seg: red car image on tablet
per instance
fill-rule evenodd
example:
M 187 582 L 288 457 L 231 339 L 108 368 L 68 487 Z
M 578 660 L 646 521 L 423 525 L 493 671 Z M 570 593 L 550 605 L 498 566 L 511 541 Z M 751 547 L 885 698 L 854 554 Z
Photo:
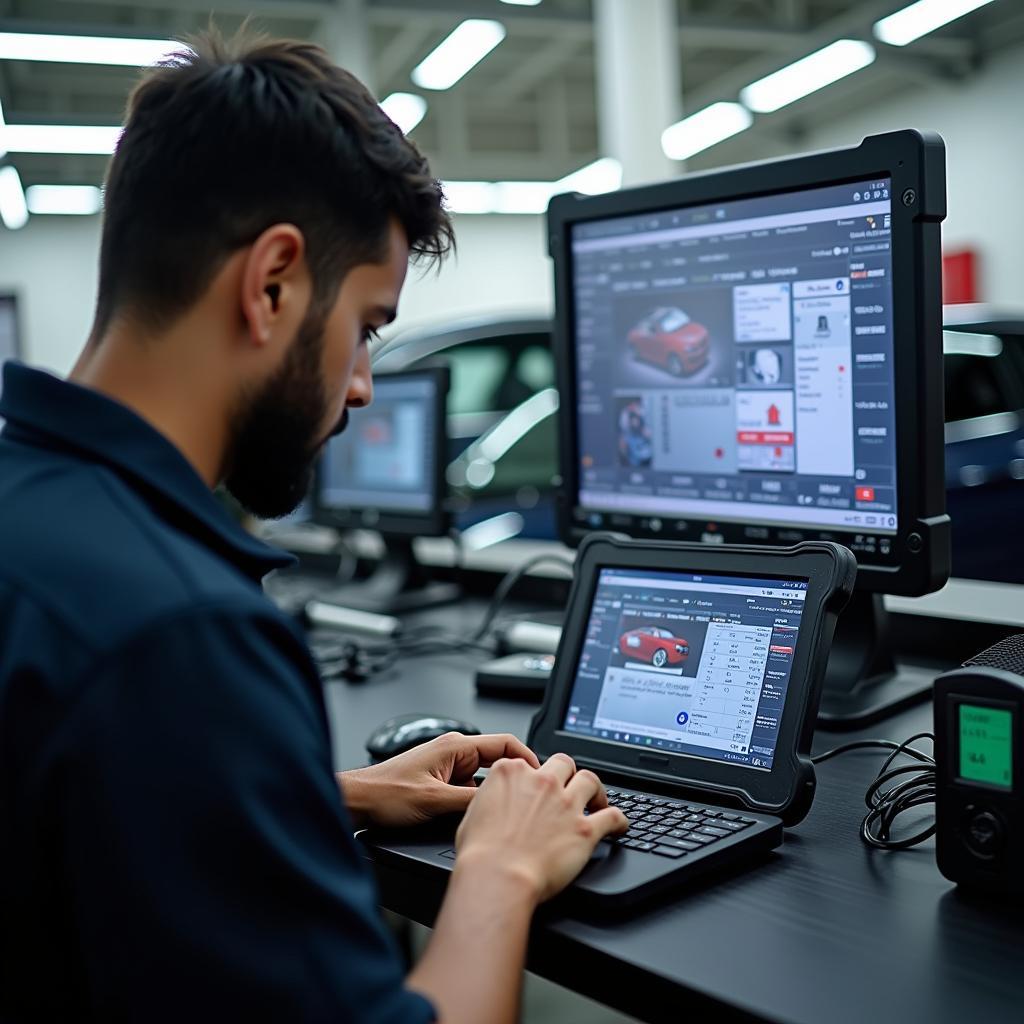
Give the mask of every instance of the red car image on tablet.
M 628 334 L 628 344 L 637 358 L 654 363 L 676 376 L 691 375 L 704 366 L 708 359 L 709 348 L 708 331 L 703 325 L 693 322 L 684 311 L 676 307 L 663 307 L 657 309 L 638 323 Z
M 619 642 L 619 650 L 624 657 L 645 661 L 656 667 L 674 666 L 683 663 L 689 655 L 689 645 L 687 641 L 660 627 L 646 626 L 628 631 L 621 636 Z

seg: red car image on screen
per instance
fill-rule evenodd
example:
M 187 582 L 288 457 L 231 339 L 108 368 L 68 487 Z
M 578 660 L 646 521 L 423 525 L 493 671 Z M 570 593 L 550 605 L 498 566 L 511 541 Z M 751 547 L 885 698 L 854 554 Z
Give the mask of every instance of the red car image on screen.
M 625 658 L 647 661 L 656 667 L 675 666 L 685 662 L 689 653 L 689 643 L 684 639 L 676 636 L 666 629 L 650 626 L 636 628 L 625 633 L 619 638 L 619 651 Z
M 628 344 L 636 357 L 663 367 L 675 376 L 691 375 L 703 367 L 708 360 L 709 346 L 708 328 L 692 321 L 686 313 L 677 307 L 663 307 L 656 310 L 637 324 L 628 334 Z

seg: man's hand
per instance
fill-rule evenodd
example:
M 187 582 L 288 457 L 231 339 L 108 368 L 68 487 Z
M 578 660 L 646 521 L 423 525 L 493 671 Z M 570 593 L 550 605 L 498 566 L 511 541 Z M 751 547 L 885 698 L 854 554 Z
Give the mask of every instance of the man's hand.
M 460 826 L 456 837 L 457 869 L 495 875 L 505 872 L 525 881 L 535 902 L 542 902 L 559 892 L 582 870 L 598 842 L 607 835 L 625 832 L 629 823 L 620 809 L 609 807 L 604 787 L 596 775 L 587 770 L 577 771 L 575 763 L 567 754 L 555 754 L 538 770 L 534 770 L 521 760 L 502 760 L 495 763 L 478 796 Z
M 518 760 L 533 769 L 540 768 L 536 755 L 514 736 L 507 734 L 468 736 L 452 732 L 376 765 L 340 773 L 336 776 L 346 803 L 358 826 L 374 825 L 397 827 L 421 823 L 439 815 L 466 811 L 477 790 L 473 777 L 478 769 L 490 766 L 502 759 Z

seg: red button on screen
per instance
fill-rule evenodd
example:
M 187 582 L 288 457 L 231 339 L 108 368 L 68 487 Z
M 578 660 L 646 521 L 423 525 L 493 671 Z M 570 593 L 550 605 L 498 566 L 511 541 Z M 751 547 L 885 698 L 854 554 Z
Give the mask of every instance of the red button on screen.
M 856 487 L 856 500 L 860 501 L 871 502 L 875 501 L 875 491 L 873 487 L 866 486 Z

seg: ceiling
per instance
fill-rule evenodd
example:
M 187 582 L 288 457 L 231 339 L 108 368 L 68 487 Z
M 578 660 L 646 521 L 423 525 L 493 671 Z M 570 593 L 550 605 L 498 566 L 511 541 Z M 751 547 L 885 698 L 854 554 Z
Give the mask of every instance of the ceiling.
M 513 6 L 494 0 L 365 0 L 371 84 L 380 98 L 394 91 L 414 91 L 410 70 L 465 17 L 498 17 L 507 27 L 507 38 L 459 83 L 445 92 L 427 94 L 430 109 L 412 135 L 429 156 L 436 173 L 447 180 L 557 179 L 598 157 L 594 40 L 591 0 L 545 0 L 536 7 Z M 742 86 L 843 35 L 869 39 L 873 21 L 906 5 L 907 0 L 677 0 L 683 105 L 690 112 L 718 99 L 735 99 Z M 920 90 L 939 80 L 962 80 L 974 74 L 995 52 L 1024 42 L 1024 2 L 997 0 L 990 5 L 900 50 L 879 46 L 879 59 L 869 68 L 757 123 L 743 138 L 752 156 L 765 149 L 797 149 L 811 122 L 837 117 L 900 91 Z M 204 27 L 213 8 L 218 24 L 228 32 L 251 14 L 270 33 L 325 41 L 345 27 L 343 9 L 349 0 L 0 0 L 0 30 L 147 36 L 179 35 Z M 117 124 L 137 73 L 131 69 L 0 60 L 0 98 L 8 123 Z M 101 183 L 106 158 L 91 156 L 19 154 L 13 159 L 25 183 Z M 713 148 L 690 161 L 690 167 L 707 167 L 718 162 Z

